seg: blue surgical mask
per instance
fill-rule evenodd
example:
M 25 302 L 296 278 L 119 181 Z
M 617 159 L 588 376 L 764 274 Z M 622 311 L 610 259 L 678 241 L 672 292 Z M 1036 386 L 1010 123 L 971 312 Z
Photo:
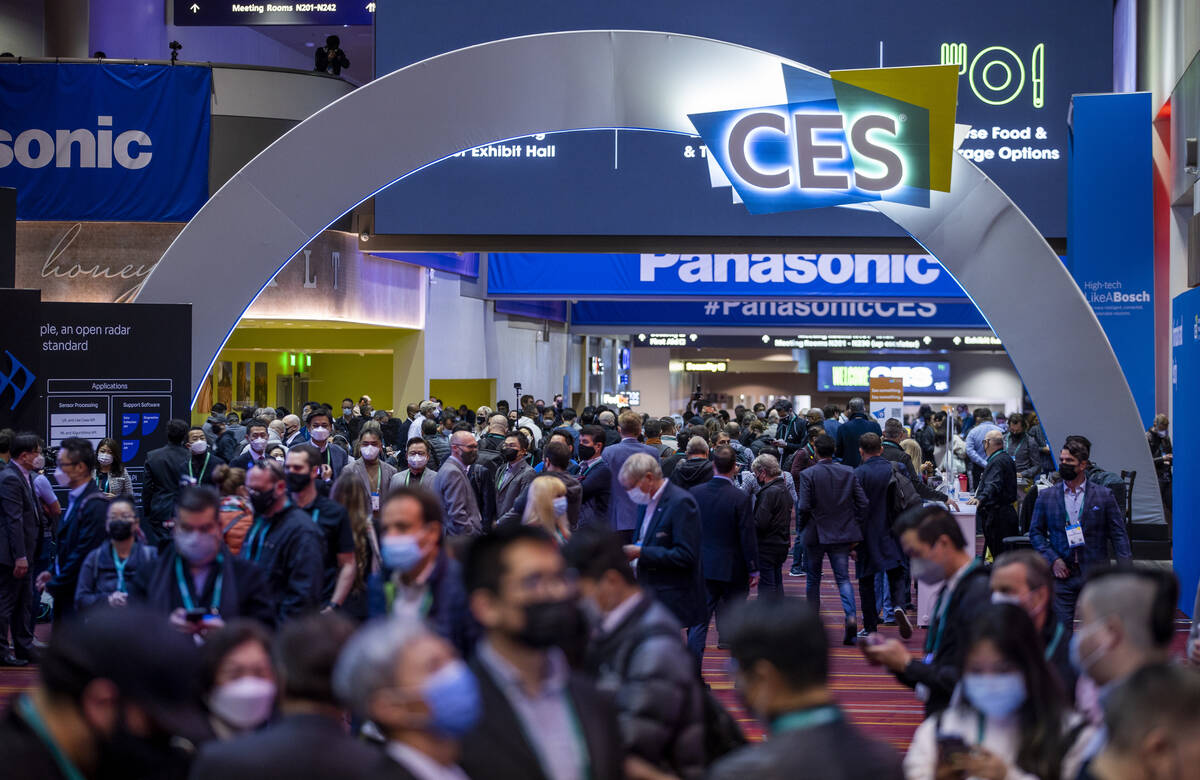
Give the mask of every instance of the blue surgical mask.
M 478 722 L 482 713 L 481 697 L 477 680 L 467 665 L 460 660 L 455 660 L 439 669 L 427 680 L 422 688 L 422 696 L 431 712 L 430 726 L 432 730 L 448 737 L 459 739 L 466 736 Z
M 1072 667 L 1079 676 L 1090 676 L 1089 671 L 1107 650 L 1102 646 L 1097 648 L 1085 658 L 1082 654 L 1081 643 L 1084 638 L 1091 635 L 1095 631 L 1099 624 L 1094 624 L 1090 626 L 1084 626 L 1071 637 L 1069 645 L 1069 660 Z
M 963 693 L 974 708 L 990 718 L 1005 718 L 1016 712 L 1026 700 L 1027 694 L 1023 675 L 1018 672 L 999 674 L 964 674 L 963 679 Z
M 945 573 L 943 568 L 933 561 L 926 559 L 913 556 L 910 560 L 910 565 L 912 576 L 916 578 L 920 583 L 927 585 L 933 585 L 945 580 Z
M 389 569 L 403 573 L 409 573 L 420 563 L 423 556 L 418 543 L 414 535 L 405 534 L 386 536 L 380 541 L 380 550 L 384 565 Z

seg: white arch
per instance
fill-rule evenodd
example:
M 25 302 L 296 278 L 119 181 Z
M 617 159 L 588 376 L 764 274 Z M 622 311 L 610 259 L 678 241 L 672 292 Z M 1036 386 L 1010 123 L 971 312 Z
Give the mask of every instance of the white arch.
M 137 301 L 193 303 L 193 391 L 198 389 L 230 332 L 263 285 L 298 251 L 333 221 L 398 178 L 470 147 L 541 133 L 593 128 L 630 127 L 693 133 L 687 114 L 786 101 L 780 63 L 805 67 L 770 54 L 725 42 L 658 32 L 588 31 L 541 34 L 488 43 L 437 56 L 391 73 L 330 104 L 277 140 L 228 181 L 181 232 L 142 286 Z M 1152 463 L 1133 398 L 1105 334 L 1072 277 L 1036 229 L 1003 192 L 972 163 L 955 154 L 951 193 L 932 193 L 928 209 L 889 203 L 873 204 L 933 253 L 971 296 L 1003 342 L 1036 403 L 1053 447 L 1070 433 L 1085 433 L 1093 442 L 1097 459 L 1111 468 L 1136 468 L 1136 520 L 1161 520 L 1162 511 Z M 257 287 L 230 285 L 230 279 L 258 279 Z M 1022 281 L 1020 295 L 1013 294 L 1013 279 Z

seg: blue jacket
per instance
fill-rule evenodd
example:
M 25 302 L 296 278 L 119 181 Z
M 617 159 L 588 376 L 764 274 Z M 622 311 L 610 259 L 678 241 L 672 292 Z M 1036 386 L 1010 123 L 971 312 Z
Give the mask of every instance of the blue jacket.
M 846 465 L 852 468 L 857 467 L 861 461 L 861 456 L 859 451 L 861 435 L 869 432 L 881 435 L 882 432 L 879 423 L 862 413 L 854 413 L 847 422 L 840 425 L 836 439 L 836 456 Z
M 700 510 L 695 498 L 683 488 L 668 482 L 665 486 L 652 516 L 646 519 L 645 532 L 642 537 L 640 558 L 637 563 L 637 578 L 639 583 L 648 590 L 679 619 L 681 626 L 690 627 L 703 619 L 705 604 L 701 559 L 701 525 Z
M 1108 488 L 1085 480 L 1085 495 L 1080 520 L 1086 542 L 1081 550 L 1081 573 L 1086 575 L 1092 568 L 1108 564 L 1110 560 L 1109 549 L 1110 542 L 1118 560 L 1128 561 L 1132 558 L 1131 548 L 1121 512 L 1112 493 Z M 1048 489 L 1041 491 L 1037 497 L 1029 531 L 1030 543 L 1052 564 L 1057 558 L 1070 563 L 1071 552 L 1066 533 L 1068 518 L 1065 501 L 1064 484 L 1061 482 Z
M 480 627 L 469 612 L 467 595 L 463 581 L 460 564 L 446 553 L 444 547 L 439 553 L 427 583 L 430 600 L 425 617 L 430 629 L 453 645 L 462 657 L 469 657 L 480 634 Z M 392 572 L 385 570 L 371 575 L 367 582 L 368 596 L 368 616 L 374 618 L 389 615 L 395 598 L 395 587 Z
M 749 574 L 758 570 L 757 557 L 757 542 L 750 494 L 735 486 L 729 479 L 716 477 L 690 491 L 700 508 L 702 572 L 704 579 L 725 582 L 743 583 Z
M 619 473 L 624 462 L 633 454 L 641 452 L 650 455 L 657 463 L 659 454 L 657 449 L 651 446 L 639 443 L 634 440 L 624 440 L 602 450 L 602 457 L 611 470 L 611 492 L 609 509 L 612 531 L 626 531 L 635 529 L 637 522 L 637 507 L 628 497 L 619 480 Z
M 891 530 L 893 520 L 891 479 L 893 474 L 892 462 L 879 455 L 868 457 L 854 472 L 866 496 L 868 505 L 863 524 L 864 543 L 857 548 L 858 552 L 856 573 L 859 579 L 896 568 L 903 560 L 901 549 Z
M 867 497 L 852 468 L 823 459 L 801 472 L 800 482 L 797 486 L 798 500 L 796 509 L 798 518 L 807 517 L 804 541 L 806 545 L 850 544 L 862 540 L 862 520 L 868 508 Z

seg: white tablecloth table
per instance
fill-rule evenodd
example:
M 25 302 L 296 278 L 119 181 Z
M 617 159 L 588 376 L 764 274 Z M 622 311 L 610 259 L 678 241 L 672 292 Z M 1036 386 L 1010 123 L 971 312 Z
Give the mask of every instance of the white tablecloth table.
M 924 628 L 929 626 L 933 609 L 938 595 L 943 587 L 943 582 L 930 586 L 917 582 L 918 599 L 917 604 L 917 625 Z M 976 506 L 965 504 L 965 498 L 959 501 L 959 511 L 953 513 L 967 542 L 967 549 L 973 556 L 976 550 Z

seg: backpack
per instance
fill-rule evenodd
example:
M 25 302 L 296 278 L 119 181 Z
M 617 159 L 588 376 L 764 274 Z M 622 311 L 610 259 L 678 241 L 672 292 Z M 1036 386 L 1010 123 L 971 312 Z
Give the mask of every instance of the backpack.
M 718 759 L 749 743 L 738 722 L 714 696 L 710 687 L 697 670 L 696 679 L 700 686 L 703 711 L 705 766 L 712 766 Z M 679 640 L 679 631 L 663 628 L 653 629 L 625 644 L 614 666 L 623 680 L 627 674 L 630 662 L 637 649 L 645 642 L 653 638 L 669 636 Z
M 889 481 L 888 489 L 889 499 L 889 509 L 891 517 L 897 517 L 908 509 L 921 505 L 923 502 L 902 464 L 891 462 L 890 466 L 892 471 Z

